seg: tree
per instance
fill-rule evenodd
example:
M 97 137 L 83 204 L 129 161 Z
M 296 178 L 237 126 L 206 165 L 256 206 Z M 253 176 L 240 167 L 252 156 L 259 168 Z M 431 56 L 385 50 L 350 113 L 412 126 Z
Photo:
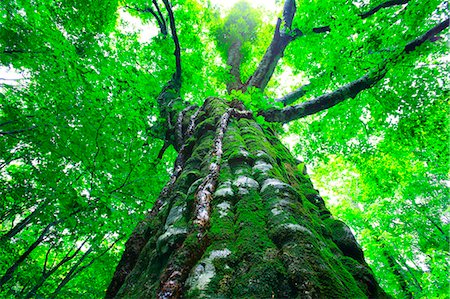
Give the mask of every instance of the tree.
M 1 240 L 10 249 L 20 235 L 24 248 L 5 269 L 2 284 L 8 285 L 16 274 L 19 287 L 5 293 L 28 297 L 38 293 L 58 295 L 72 277 L 92 265 L 117 243 L 118 234 L 127 234 L 141 216 L 123 217 L 151 210 L 132 232 L 107 291 L 107 297 L 156 297 L 160 298 L 212 296 L 241 297 L 379 298 L 388 297 L 378 284 L 350 228 L 332 216 L 308 177 L 304 163 L 294 158 L 279 140 L 283 124 L 324 111 L 339 113 L 343 106 L 356 102 L 367 89 L 396 93 L 388 87 L 399 67 L 406 64 L 420 65 L 423 61 L 443 62 L 439 52 L 446 39 L 442 35 L 450 21 L 441 15 L 445 8 L 440 2 L 424 4 L 407 1 L 392 1 L 367 5 L 302 3 L 298 10 L 295 0 L 286 0 L 274 30 L 261 22 L 262 14 L 244 2 L 239 3 L 222 19 L 213 9 L 193 1 L 163 2 L 127 2 L 121 9 L 153 22 L 161 32 L 147 44 L 139 43 L 137 35 L 124 33 L 115 27 L 117 1 L 92 4 L 79 2 L 60 4 L 49 1 L 35 6 L 23 3 L 5 4 L 2 63 L 31 73 L 26 87 L 4 86 L 1 128 L 7 142 L 2 153 L 6 198 L 2 218 L 10 225 Z M 278 98 L 270 90 L 280 63 L 301 71 L 311 81 Z M 386 251 L 387 243 L 379 239 L 386 230 L 374 230 L 382 254 L 401 284 L 400 294 L 408 296 L 417 291 L 405 286 L 404 271 L 408 266 L 399 256 Z M 15 271 L 25 263 L 34 268 L 42 261 L 42 275 L 33 276 L 28 286 Z M 177 156 L 167 184 L 157 196 L 158 189 L 166 177 L 159 175 L 174 152 L 164 155 L 166 148 L 175 148 Z M 440 110 L 446 94 L 435 90 L 433 104 Z M 427 211 L 423 214 L 447 240 L 440 221 L 428 216 Z M 314 53 L 309 54 L 299 48 L 315 43 Z M 62 281 L 45 284 L 57 272 Z M 369 26 L 382 27 L 386 31 L 383 37 Z M 221 59 L 227 63 L 228 68 L 213 67 Z M 356 165 L 367 165 L 363 151 Z M 388 111 L 407 110 L 399 104 Z M 348 64 L 342 64 L 342 58 L 351 58 Z M 383 99 L 377 99 L 380 106 L 387 105 Z M 155 184 L 149 186 L 148 181 L 153 177 Z

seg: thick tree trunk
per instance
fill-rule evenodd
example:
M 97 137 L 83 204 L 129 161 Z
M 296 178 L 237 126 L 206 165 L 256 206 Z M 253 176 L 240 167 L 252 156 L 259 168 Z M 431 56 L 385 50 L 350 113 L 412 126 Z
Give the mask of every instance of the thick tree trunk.
M 209 98 L 198 113 L 186 113 L 182 127 L 186 129 L 196 123 L 191 137 L 188 131 L 176 163 L 174 176 L 163 191 L 154 208 L 145 220 L 139 224 L 126 245 L 126 249 L 107 292 L 107 298 L 315 298 L 382 298 L 386 296 L 377 283 L 370 269 L 365 262 L 362 251 L 348 227 L 343 223 L 333 218 L 307 176 L 297 166 L 296 161 L 270 129 L 263 129 L 239 103 L 228 103 L 216 98 Z

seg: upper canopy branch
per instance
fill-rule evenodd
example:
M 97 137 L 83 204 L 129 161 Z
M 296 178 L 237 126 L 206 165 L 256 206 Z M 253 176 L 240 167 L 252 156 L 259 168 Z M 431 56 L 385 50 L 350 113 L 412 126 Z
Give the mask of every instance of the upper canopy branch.
M 307 92 L 307 90 L 310 85 L 311 84 L 305 84 L 291 92 L 287 94 L 280 98 L 274 100 L 277 102 L 281 102 L 285 106 L 291 105 L 293 103 L 298 99 L 304 96 Z
M 176 145 L 176 141 L 173 132 L 176 128 L 176 120 L 178 112 L 176 108 L 178 102 L 182 101 L 180 97 L 181 81 L 181 74 L 182 70 L 181 63 L 181 49 L 176 29 L 174 16 L 171 5 L 168 0 L 162 0 L 168 13 L 172 38 L 175 46 L 174 54 L 175 56 L 175 70 L 171 79 L 167 82 L 158 96 L 157 100 L 161 118 L 165 120 L 165 123 L 158 126 L 156 130 L 161 137 L 164 137 L 165 143 L 168 143 Z M 153 4 L 157 5 L 155 0 Z
M 279 59 L 283 56 L 283 53 L 288 44 L 296 37 L 296 32 L 291 32 L 292 23 L 296 10 L 295 0 L 286 0 L 284 5 L 283 14 L 283 20 L 284 24 L 282 27 L 282 20 L 278 18 L 273 38 L 256 70 L 252 76 L 247 81 L 245 86 L 249 87 L 255 86 L 263 91 L 272 76 Z
M 167 35 L 167 26 L 166 21 L 160 9 L 158 2 L 156 0 L 152 0 L 152 2 L 154 6 L 159 17 L 158 19 L 160 20 L 164 27 L 165 33 L 164 35 Z
M 132 7 L 128 5 L 125 6 L 125 8 L 132 9 L 139 12 L 147 13 L 147 12 L 151 13 L 156 20 L 160 29 L 161 33 L 165 36 L 167 36 L 167 26 L 164 18 L 161 13 L 158 5 L 156 1 L 153 1 L 153 4 L 157 10 L 156 12 L 152 7 L 147 7 L 143 9 L 141 8 L 136 7 Z
M 359 18 L 364 19 L 370 17 L 383 8 L 387 8 L 395 6 L 407 4 L 410 0 L 390 0 L 376 6 L 364 13 L 359 14 Z M 328 25 L 324 26 L 322 26 L 313 28 L 312 31 L 315 33 L 323 33 L 330 32 L 332 28 Z
M 376 6 L 368 11 L 359 15 L 362 19 L 364 19 L 374 14 L 380 10 L 380 9 L 400 5 L 406 4 L 410 1 L 408 0 L 390 0 Z
M 163 2 L 167 11 L 169 16 L 170 26 L 172 37 L 175 45 L 175 49 L 174 53 L 176 61 L 176 70 L 173 76 L 173 80 L 178 84 L 181 85 L 181 70 L 182 72 L 181 63 L 181 49 L 176 29 L 174 16 L 171 5 L 168 0 L 163 0 Z
M 345 85 L 333 92 L 328 93 L 303 103 L 296 105 L 287 107 L 283 109 L 272 109 L 267 111 L 263 111 L 258 114 L 262 115 L 267 122 L 279 122 L 286 123 L 290 121 L 302 118 L 306 116 L 311 115 L 329 108 L 349 98 L 354 98 L 362 91 L 370 88 L 373 86 L 383 78 L 387 72 L 387 67 L 388 63 L 401 59 L 402 56 L 411 52 L 435 35 L 441 32 L 449 26 L 449 19 L 447 19 L 428 31 L 423 35 L 408 43 L 400 53 L 390 59 L 384 61 L 382 65 L 376 70 L 372 71 L 358 79 Z
M 283 13 L 283 20 L 284 24 L 282 27 L 282 20 L 278 19 L 273 38 L 262 59 L 258 67 L 250 78 L 246 81 L 245 88 L 255 86 L 263 91 L 272 76 L 279 59 L 283 56 L 284 51 L 290 42 L 296 38 L 303 35 L 300 29 L 291 29 L 296 10 L 295 0 L 286 0 L 284 4 Z M 410 0 L 389 0 L 373 8 L 365 13 L 358 15 L 363 19 L 368 17 L 374 14 L 382 8 L 405 4 Z M 313 28 L 313 32 L 318 33 L 328 32 L 331 30 L 330 26 L 323 26 L 321 27 Z

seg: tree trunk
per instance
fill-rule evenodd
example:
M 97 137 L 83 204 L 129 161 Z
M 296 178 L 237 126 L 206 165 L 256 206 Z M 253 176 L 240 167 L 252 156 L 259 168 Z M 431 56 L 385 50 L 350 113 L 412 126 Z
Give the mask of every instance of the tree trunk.
M 252 115 L 244 111 L 240 102 L 228 103 L 218 98 L 208 98 L 198 114 L 186 113 L 183 122 L 185 141 L 180 150 L 172 179 L 162 192 L 151 213 L 139 224 L 126 244 L 126 248 L 107 292 L 107 298 L 358 298 L 386 298 L 386 294 L 382 291 L 364 260 L 363 253 L 350 230 L 344 223 L 333 218 L 307 176 L 299 168 L 296 161 L 271 130 L 263 128 L 253 120 Z M 188 128 L 195 126 L 191 137 Z
M 0 279 L 0 288 L 7 282 L 12 278 L 14 273 L 20 265 L 33 251 L 44 239 L 49 232 L 52 227 L 61 222 L 60 220 L 51 223 L 46 226 L 39 236 L 37 240 L 28 247 L 28 248 L 16 261 L 6 272 Z
M 383 250 L 383 254 L 387 260 L 390 268 L 393 274 L 396 278 L 402 291 L 405 298 L 409 299 L 413 298 L 413 294 L 412 293 L 408 288 L 408 284 L 401 270 L 401 268 L 391 253 L 385 250 Z
M 44 200 L 43 202 L 39 204 L 37 208 L 30 214 L 16 225 L 10 229 L 7 233 L 0 237 L 0 243 L 4 242 L 12 238 L 22 231 L 29 224 L 47 205 L 47 200 Z

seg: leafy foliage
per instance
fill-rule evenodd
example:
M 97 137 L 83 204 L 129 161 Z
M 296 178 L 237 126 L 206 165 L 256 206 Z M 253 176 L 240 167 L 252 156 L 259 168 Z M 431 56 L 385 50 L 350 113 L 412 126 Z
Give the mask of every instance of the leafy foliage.
M 0 79 L 0 273 L 5 279 L 0 297 L 22 297 L 101 298 L 110 280 L 125 241 L 136 224 L 152 206 L 169 174 L 176 152 L 170 148 L 160 161 L 158 154 L 164 143 L 162 131 L 167 120 L 161 119 L 156 99 L 164 83 L 170 79 L 174 59 L 172 39 L 160 33 L 143 40 L 144 32 L 131 31 L 123 16 L 129 14 L 134 22 L 141 21 L 146 31 L 157 31 L 156 22 L 146 10 L 151 1 L 16 1 L 0 2 L 0 71 L 12 70 L 24 77 L 14 82 Z M 398 298 L 409 296 L 432 298 L 445 297 L 448 289 L 447 266 L 449 218 L 447 204 L 449 141 L 448 123 L 449 71 L 445 57 L 448 38 L 443 34 L 437 41 L 427 44 L 393 64 L 382 82 L 350 101 L 288 126 L 284 134 L 300 140 L 292 149 L 312 166 L 316 187 L 327 193 L 333 213 L 350 225 L 365 249 L 366 257 L 386 290 Z M 363 20 L 359 15 L 380 2 L 317 1 L 301 0 L 293 25 L 305 34 L 290 44 L 265 95 L 252 87 L 244 93 L 235 90 L 228 97 L 240 100 L 255 113 L 276 106 L 272 99 L 286 92 L 278 86 L 297 87 L 298 83 L 311 83 L 305 100 L 337 88 L 359 77 L 378 65 L 443 18 L 446 6 L 439 1 L 409 1 L 407 5 L 386 8 Z M 225 82 L 230 78 L 225 63 L 230 39 L 243 39 L 242 77 L 246 80 L 257 66 L 273 34 L 272 13 L 257 9 L 244 2 L 239 3 L 224 17 L 207 3 L 194 0 L 177 0 L 172 3 L 182 50 L 183 78 L 182 93 L 185 100 L 199 106 L 207 96 L 225 95 Z M 316 34 L 313 28 L 329 26 L 330 32 Z

